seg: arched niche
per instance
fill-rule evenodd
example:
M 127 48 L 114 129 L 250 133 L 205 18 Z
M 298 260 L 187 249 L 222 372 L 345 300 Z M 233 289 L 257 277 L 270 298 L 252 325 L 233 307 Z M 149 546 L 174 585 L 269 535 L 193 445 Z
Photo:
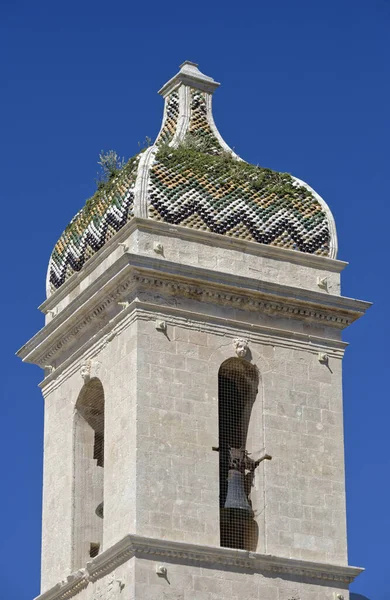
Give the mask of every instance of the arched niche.
M 261 508 L 259 494 L 254 493 L 255 478 L 260 478 L 261 472 L 250 462 L 259 458 L 262 449 L 263 435 L 259 408 L 256 402 L 259 390 L 259 373 L 257 367 L 243 358 L 231 358 L 224 361 L 220 367 L 218 374 L 219 451 L 220 521 L 220 546 L 254 551 L 258 549 L 259 528 L 257 518 Z M 239 475 L 232 467 L 232 461 L 237 463 L 237 458 L 241 464 L 251 464 L 251 468 L 241 468 Z
M 98 378 L 92 378 L 83 387 L 80 392 L 75 406 L 74 429 L 74 500 L 73 507 L 74 511 L 73 520 L 73 568 L 77 569 L 86 564 L 89 559 L 97 555 L 102 548 L 103 522 L 104 472 L 104 393 L 102 384 Z

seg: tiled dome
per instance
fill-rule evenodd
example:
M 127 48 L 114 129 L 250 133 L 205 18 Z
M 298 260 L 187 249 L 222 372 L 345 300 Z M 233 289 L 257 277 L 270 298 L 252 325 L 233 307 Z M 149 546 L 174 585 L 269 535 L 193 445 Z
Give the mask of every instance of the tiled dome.
M 127 162 L 121 171 L 91 198 L 71 222 L 58 241 L 51 256 L 48 273 L 48 295 L 54 292 L 120 229 L 134 216 L 152 219 L 223 235 L 314 254 L 335 258 L 337 250 L 336 232 L 332 214 L 323 200 L 306 184 L 290 175 L 251 165 L 241 160 L 225 143 L 215 126 L 211 109 L 212 94 L 219 84 L 199 71 L 194 63 L 187 62 L 182 65 L 180 72 L 159 91 L 165 99 L 164 119 L 155 144 Z

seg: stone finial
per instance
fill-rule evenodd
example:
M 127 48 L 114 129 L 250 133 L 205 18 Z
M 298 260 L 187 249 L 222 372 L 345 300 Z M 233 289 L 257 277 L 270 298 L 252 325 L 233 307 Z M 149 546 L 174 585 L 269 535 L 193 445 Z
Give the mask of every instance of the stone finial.
M 81 364 L 80 369 L 80 374 L 85 383 L 86 383 L 90 380 L 91 372 L 91 365 L 90 361 L 86 361 L 86 362 Z
M 233 340 L 233 344 L 236 354 L 239 358 L 244 358 L 247 354 L 249 348 L 248 345 L 248 340 L 241 338 L 237 338 Z
M 213 78 L 203 74 L 198 68 L 196 63 L 189 61 L 185 61 L 180 67 L 180 71 L 161 88 L 158 93 L 164 97 L 166 97 L 172 90 L 180 85 L 186 85 L 193 88 L 199 89 L 206 92 L 213 93 L 220 84 L 213 79 Z

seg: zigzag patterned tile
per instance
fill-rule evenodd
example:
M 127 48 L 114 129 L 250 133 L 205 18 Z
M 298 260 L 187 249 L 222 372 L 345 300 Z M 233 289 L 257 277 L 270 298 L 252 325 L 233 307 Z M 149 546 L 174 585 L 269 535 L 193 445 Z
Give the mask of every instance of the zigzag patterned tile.
M 129 161 L 107 189 L 98 192 L 88 201 L 86 205 L 74 218 L 66 229 L 57 243 L 51 256 L 49 267 L 49 280 L 52 291 L 58 288 L 75 272 L 80 270 L 86 261 L 106 243 L 116 232 L 120 230 L 133 215 L 134 187 L 138 164 L 137 156 Z
M 292 177 L 287 174 L 281 174 L 222 157 L 179 148 L 158 153 L 150 175 L 149 193 L 150 205 L 149 216 L 174 224 L 179 224 L 224 235 L 230 235 L 267 244 L 276 245 L 307 252 L 324 255 L 328 255 L 330 236 L 327 218 L 320 204 L 307 189 L 296 185 Z M 241 169 L 241 183 L 234 178 Z M 228 174 L 233 167 L 233 176 Z M 244 227 L 236 229 L 240 223 Z
M 158 144 L 164 143 L 168 143 L 172 140 L 176 130 L 179 113 L 179 97 L 178 92 L 172 92 L 166 99 L 165 119 L 163 123 L 162 128 L 155 143 Z
M 147 209 L 149 218 L 224 235 L 325 256 L 335 256 L 337 240 L 331 213 L 324 202 L 309 188 L 297 182 L 292 176 L 247 164 L 236 156 L 223 141 L 215 126 L 211 112 L 211 95 L 218 85 L 213 79 L 203 75 L 192 63 L 185 63 L 179 73 L 165 85 L 161 92 L 165 98 L 164 121 L 157 140 L 147 156 L 151 158 L 140 168 L 139 154 L 128 162 L 115 178 L 93 196 L 71 222 L 55 246 L 49 263 L 48 282 L 48 295 L 59 288 L 73 273 L 78 271 L 134 214 L 134 199 L 136 179 L 147 182 L 146 191 L 143 185 L 138 187 L 137 205 Z

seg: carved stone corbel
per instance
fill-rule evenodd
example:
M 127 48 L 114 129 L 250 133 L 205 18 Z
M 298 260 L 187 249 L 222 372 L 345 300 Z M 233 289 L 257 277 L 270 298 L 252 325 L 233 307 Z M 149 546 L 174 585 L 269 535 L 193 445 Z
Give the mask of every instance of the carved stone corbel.
M 244 358 L 247 354 L 249 349 L 248 344 L 248 340 L 243 338 L 237 338 L 233 340 L 233 344 L 237 357 L 242 358 Z
M 80 367 L 80 374 L 85 384 L 86 382 L 87 384 L 90 379 L 91 375 L 91 361 L 87 361 L 83 363 L 82 363 Z

